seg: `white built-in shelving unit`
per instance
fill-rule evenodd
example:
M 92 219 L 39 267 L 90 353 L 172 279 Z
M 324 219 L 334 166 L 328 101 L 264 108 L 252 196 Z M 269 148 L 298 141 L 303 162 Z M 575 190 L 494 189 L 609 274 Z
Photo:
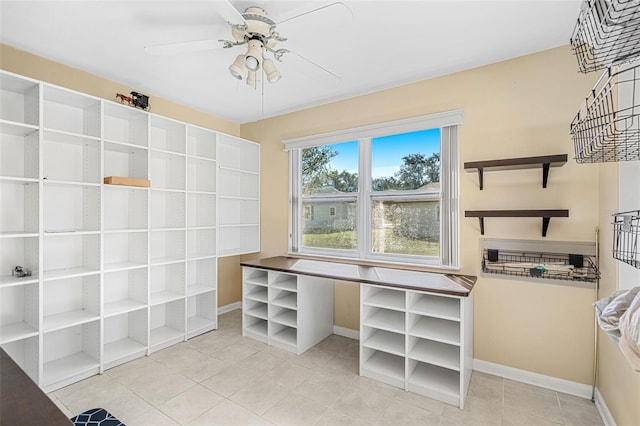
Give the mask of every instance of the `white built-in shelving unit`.
M 333 280 L 302 275 L 297 275 L 244 267 L 243 272 L 243 335 L 259 341 L 297 354 L 301 354 L 333 333 Z
M 431 397 L 462 408 L 469 384 L 472 370 L 472 330 L 473 312 L 471 297 L 461 297 L 363 284 L 361 290 L 360 371 L 361 375 L 410 391 Z
M 3 71 L 0 75 L 0 346 L 47 392 L 217 328 L 217 257 L 259 251 L 259 145 L 244 140 Z M 151 187 L 108 185 L 102 183 L 107 175 L 151 180 Z M 19 277 L 11 275 L 15 265 L 30 269 L 31 276 Z

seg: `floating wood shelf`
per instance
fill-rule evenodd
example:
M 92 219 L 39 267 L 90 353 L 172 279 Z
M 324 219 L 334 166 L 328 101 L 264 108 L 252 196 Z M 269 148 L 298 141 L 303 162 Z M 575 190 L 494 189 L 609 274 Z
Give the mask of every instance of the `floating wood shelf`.
M 508 217 L 542 217 L 542 237 L 546 236 L 550 220 L 553 217 L 569 217 L 569 210 L 467 210 L 465 213 L 465 217 L 478 217 L 479 219 L 481 234 L 484 235 L 484 217 L 501 217 L 503 218 Z
M 480 190 L 483 190 L 483 177 L 484 171 L 494 171 L 513 170 L 537 168 L 541 167 L 543 172 L 542 181 L 542 187 L 546 189 L 547 185 L 549 172 L 550 167 L 560 167 L 567 163 L 568 154 L 560 154 L 556 155 L 539 156 L 516 158 L 468 162 L 464 163 L 464 168 L 468 173 L 477 170 L 479 181 Z

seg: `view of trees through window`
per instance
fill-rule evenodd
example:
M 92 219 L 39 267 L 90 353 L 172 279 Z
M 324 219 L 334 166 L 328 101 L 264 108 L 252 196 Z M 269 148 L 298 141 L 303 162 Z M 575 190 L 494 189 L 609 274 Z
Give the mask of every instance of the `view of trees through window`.
M 440 128 L 329 145 L 323 145 L 302 149 L 301 173 L 303 218 L 302 229 L 303 247 L 345 250 L 357 250 L 358 216 L 358 203 L 365 203 L 370 213 L 371 222 L 361 232 L 369 232 L 372 253 L 429 256 L 439 256 L 440 222 Z M 362 144 L 368 144 L 371 154 L 371 169 L 363 172 L 369 176 L 359 176 L 358 154 Z M 368 191 L 361 191 L 365 184 L 370 186 Z

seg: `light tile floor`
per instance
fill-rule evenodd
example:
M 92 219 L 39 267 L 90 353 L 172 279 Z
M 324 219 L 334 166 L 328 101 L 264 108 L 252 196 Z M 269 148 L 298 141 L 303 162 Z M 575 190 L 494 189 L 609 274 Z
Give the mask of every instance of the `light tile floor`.
M 91 408 L 103 407 L 129 426 L 196 425 L 395 425 L 433 425 L 448 426 L 471 425 L 575 425 L 586 426 L 603 424 L 593 403 L 588 400 L 474 371 L 464 410 L 358 376 L 358 341 L 333 335 L 299 357 L 241 336 L 241 310 L 219 316 L 219 329 L 151 355 L 106 371 L 103 375 L 95 376 L 48 394 L 69 417 Z

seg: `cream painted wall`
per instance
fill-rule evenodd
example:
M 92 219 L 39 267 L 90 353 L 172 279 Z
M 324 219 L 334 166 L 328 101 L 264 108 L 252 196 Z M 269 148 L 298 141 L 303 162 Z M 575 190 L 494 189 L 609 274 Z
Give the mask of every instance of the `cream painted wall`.
M 603 332 L 599 332 L 599 370 L 597 386 L 617 424 L 621 426 L 628 425 L 640 425 L 640 373 L 632 370 L 615 344 Z M 607 297 L 617 290 L 618 274 L 618 262 L 611 256 L 611 247 L 613 247 L 613 235 L 611 223 L 611 215 L 618 211 L 618 166 L 615 162 L 598 165 L 599 175 L 599 203 L 601 254 L 600 264 L 602 273 L 599 293 L 599 297 Z M 595 166 L 590 166 L 591 170 L 595 170 Z
M 283 189 L 288 187 L 287 154 L 283 151 L 282 140 L 455 109 L 464 109 L 464 124 L 460 131 L 461 162 L 533 155 L 572 153 L 569 125 L 580 103 L 591 88 L 597 76 L 584 76 L 577 73 L 576 62 L 567 46 L 503 62 L 244 125 L 240 128 L 242 137 L 262 141 L 262 223 L 270 226 L 262 226 L 262 257 L 287 254 L 288 197 Z M 593 347 L 593 317 L 591 305 L 595 297 L 593 290 L 501 279 L 479 278 L 475 289 L 475 358 L 586 384 L 592 383 Z M 565 167 L 552 169 L 548 189 L 542 189 L 540 170 L 486 173 L 484 191 L 479 190 L 476 175 L 462 172 L 460 187 L 461 209 L 549 208 L 570 209 L 570 219 L 552 219 L 547 240 L 593 241 L 598 219 L 597 173 L 570 160 Z M 541 219 L 487 219 L 485 224 L 487 237 L 541 239 Z M 480 271 L 479 228 L 477 220 L 461 218 L 461 273 L 478 275 Z M 358 292 L 339 283 L 336 288 L 335 321 L 338 326 L 358 329 Z
M 114 101 L 116 93 L 127 94 L 137 88 L 130 88 L 126 86 L 56 62 L 18 50 L 6 45 L 0 44 L 0 68 L 5 70 L 98 97 Z M 237 136 L 240 134 L 240 125 L 193 109 L 162 98 L 156 97 L 150 93 L 146 93 L 150 98 L 151 112 L 185 122 Z M 234 257 L 228 260 L 223 259 L 219 262 L 218 277 L 219 282 L 218 301 L 220 306 L 240 300 L 240 280 L 238 258 Z

